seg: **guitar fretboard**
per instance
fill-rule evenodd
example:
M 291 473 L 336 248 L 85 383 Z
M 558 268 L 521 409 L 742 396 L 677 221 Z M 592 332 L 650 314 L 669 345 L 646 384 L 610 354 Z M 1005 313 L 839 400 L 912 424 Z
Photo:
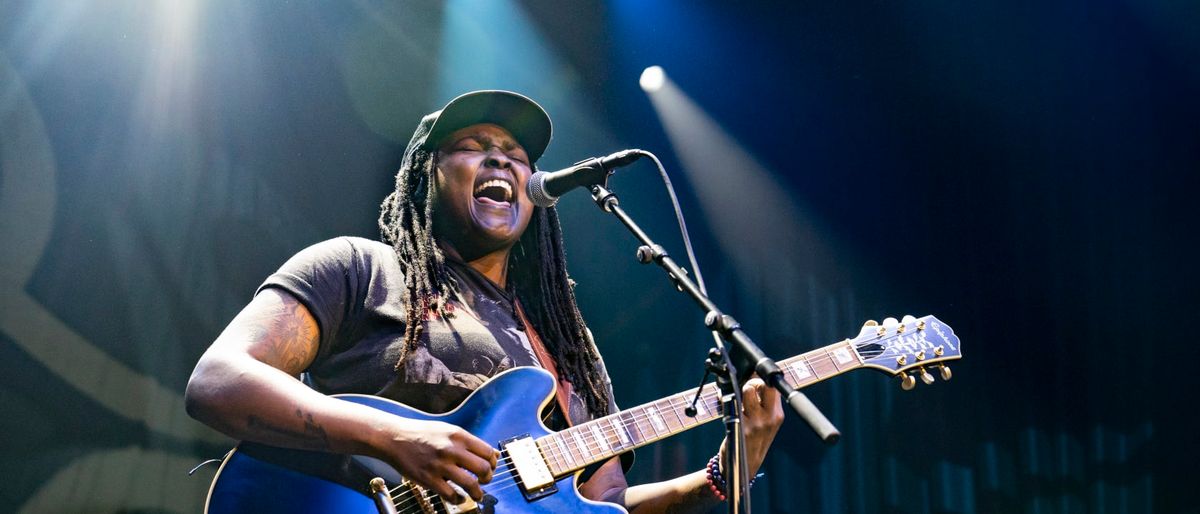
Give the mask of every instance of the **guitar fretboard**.
M 716 384 L 705 384 L 696 405 L 696 416 L 688 416 L 685 411 L 696 394 L 696 388 L 584 423 L 537 439 L 536 444 L 555 476 L 562 476 L 622 453 L 674 435 L 719 418 L 721 414 L 720 393 Z M 861 357 L 855 350 L 852 341 L 847 340 L 778 362 L 786 380 L 795 388 L 801 388 L 863 365 Z

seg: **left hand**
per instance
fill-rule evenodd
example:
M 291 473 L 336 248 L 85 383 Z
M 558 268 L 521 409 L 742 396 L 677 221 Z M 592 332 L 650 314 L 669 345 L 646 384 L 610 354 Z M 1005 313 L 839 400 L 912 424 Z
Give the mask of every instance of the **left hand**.
M 750 477 L 756 474 L 763 461 L 770 446 L 784 419 L 784 414 L 779 393 L 759 378 L 754 378 L 745 383 L 742 389 L 743 407 L 742 425 L 745 436 L 745 448 Z M 728 443 L 726 440 L 721 449 L 722 460 Z

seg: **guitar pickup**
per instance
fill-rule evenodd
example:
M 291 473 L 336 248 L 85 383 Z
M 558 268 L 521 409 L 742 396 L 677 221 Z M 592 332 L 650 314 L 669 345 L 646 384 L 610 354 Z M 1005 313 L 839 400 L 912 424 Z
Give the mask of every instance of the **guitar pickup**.
M 509 460 L 509 465 L 513 470 L 519 484 L 525 497 L 529 501 L 544 497 L 557 492 L 557 488 L 554 477 L 535 442 L 527 433 L 501 442 L 500 447 Z

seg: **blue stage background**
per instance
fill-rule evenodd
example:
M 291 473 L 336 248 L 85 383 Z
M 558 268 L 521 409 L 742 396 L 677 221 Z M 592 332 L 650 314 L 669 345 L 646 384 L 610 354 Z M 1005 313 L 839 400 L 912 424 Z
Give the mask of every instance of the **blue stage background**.
M 824 448 L 798 419 L 789 415 L 753 495 L 757 512 L 886 513 L 1196 513 L 1197 463 L 1193 329 L 1196 307 L 1194 192 L 1200 156 L 1200 7 L 1180 2 L 662 2 L 580 0 L 355 2 L 113 1 L 46 2 L 0 1 L 0 418 L 4 480 L 0 481 L 0 512 L 198 512 L 214 468 L 187 477 L 188 468 L 225 452 L 233 442 L 187 418 L 181 394 L 197 358 L 270 272 L 303 246 L 338 235 L 376 236 L 377 205 L 390 189 L 404 144 L 420 116 L 467 89 L 508 87 L 536 97 L 554 117 L 556 136 L 540 165 L 547 170 L 629 146 L 655 151 L 673 175 L 712 294 L 772 356 L 783 358 L 851 336 L 866 319 L 934 314 L 954 327 L 964 346 L 953 380 L 904 393 L 894 378 L 866 371 L 841 376 L 807 390 L 844 434 L 839 446 Z M 561 202 L 568 256 L 581 305 L 614 378 L 619 403 L 631 406 L 695 386 L 709 341 L 691 304 L 652 269 L 635 263 L 633 239 L 580 194 Z M 747 164 L 710 170 L 681 149 L 690 136 L 673 131 L 636 83 L 643 67 L 663 65 L 676 92 Z M 638 164 L 612 180 L 624 206 L 682 261 L 683 250 L 661 183 L 649 165 Z M 655 480 L 698 469 L 720 444 L 720 428 L 711 425 L 639 451 L 630 481 Z

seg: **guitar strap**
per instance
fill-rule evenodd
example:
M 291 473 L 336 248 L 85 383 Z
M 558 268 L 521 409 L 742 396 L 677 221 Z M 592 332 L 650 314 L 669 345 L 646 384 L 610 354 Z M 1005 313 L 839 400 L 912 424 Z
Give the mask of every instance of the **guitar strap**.
M 552 374 L 557 384 L 556 393 L 556 398 L 559 407 L 568 426 L 572 425 L 570 417 L 569 402 L 572 386 L 570 382 L 560 377 L 558 373 L 553 359 L 546 349 L 539 336 L 527 317 L 520 302 L 514 300 L 516 311 L 525 327 L 525 332 L 536 355 L 542 367 Z

